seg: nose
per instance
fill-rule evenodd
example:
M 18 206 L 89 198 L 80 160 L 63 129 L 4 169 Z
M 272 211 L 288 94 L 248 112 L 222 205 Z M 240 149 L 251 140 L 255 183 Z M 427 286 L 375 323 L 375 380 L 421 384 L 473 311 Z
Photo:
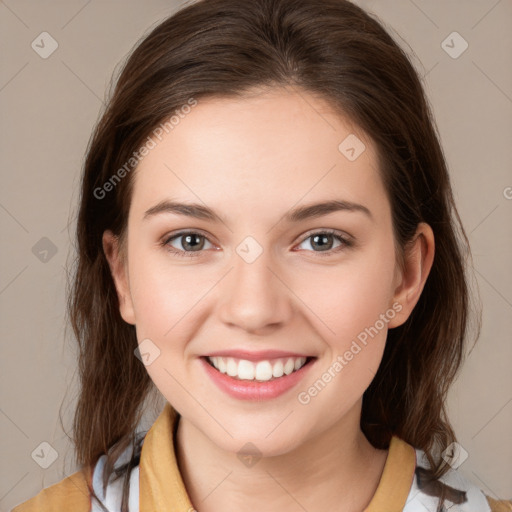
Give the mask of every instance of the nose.
M 292 302 L 293 294 L 287 286 L 285 277 L 273 262 L 270 250 L 265 250 L 254 261 L 250 262 L 236 252 L 233 253 L 233 268 L 220 285 L 219 315 L 221 320 L 231 328 L 235 327 L 251 333 L 263 335 L 282 326 L 288 322 L 293 312 L 293 306 Z

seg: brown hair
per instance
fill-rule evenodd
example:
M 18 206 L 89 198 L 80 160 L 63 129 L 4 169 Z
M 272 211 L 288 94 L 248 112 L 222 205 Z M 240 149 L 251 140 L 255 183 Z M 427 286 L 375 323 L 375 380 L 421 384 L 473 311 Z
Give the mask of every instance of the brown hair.
M 432 114 L 419 78 L 406 54 L 373 16 L 346 0 L 201 0 L 186 6 L 154 28 L 132 52 L 123 67 L 114 90 L 90 140 L 83 171 L 77 227 L 77 265 L 67 304 L 71 323 L 78 342 L 81 389 L 74 421 L 74 439 L 78 463 L 92 466 L 101 454 L 109 455 L 104 477 L 105 486 L 120 453 L 130 445 L 141 446 L 134 432 L 142 414 L 143 402 L 155 389 L 143 364 L 133 355 L 137 345 L 135 328 L 122 320 L 116 290 L 102 246 L 102 233 L 109 228 L 124 242 L 133 181 L 130 171 L 106 191 L 105 185 L 126 164 L 152 131 L 191 99 L 244 96 L 253 88 L 289 86 L 305 90 L 323 99 L 367 133 L 377 146 L 380 172 L 391 204 L 397 261 L 403 262 L 403 253 L 421 221 L 431 225 L 437 247 L 432 268 L 416 308 L 404 324 L 389 331 L 382 363 L 373 381 L 364 394 L 361 421 L 362 430 L 374 447 L 387 448 L 392 434 L 425 451 L 432 468 L 432 477 L 441 476 L 448 468 L 438 453 L 456 439 L 445 410 L 446 393 L 463 359 L 468 329 L 470 297 L 465 265 L 471 251 L 453 199 L 447 168 Z M 128 470 L 126 466 L 122 511 L 127 511 Z

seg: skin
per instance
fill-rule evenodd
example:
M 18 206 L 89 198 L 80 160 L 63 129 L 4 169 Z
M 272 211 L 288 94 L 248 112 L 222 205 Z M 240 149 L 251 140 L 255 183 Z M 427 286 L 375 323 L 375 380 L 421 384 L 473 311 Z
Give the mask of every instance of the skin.
M 433 261 L 434 239 L 430 226 L 419 224 L 414 243 L 406 254 L 404 271 L 398 266 L 394 248 L 390 205 L 378 172 L 376 148 L 360 129 L 333 111 L 327 103 L 304 91 L 276 88 L 241 99 L 203 99 L 141 162 L 134 175 L 135 182 L 128 222 L 126 257 L 110 231 L 104 232 L 103 245 L 117 289 L 123 320 L 136 326 L 138 340 L 151 339 L 161 353 L 146 369 L 159 390 L 181 415 L 176 441 L 178 462 L 190 499 L 197 511 L 289 511 L 318 510 L 361 511 L 369 503 L 377 487 L 388 451 L 374 449 L 359 428 L 362 396 L 380 365 L 388 329 L 403 324 L 417 303 Z M 231 398 L 216 387 L 204 372 L 199 357 L 211 351 L 226 349 L 278 349 L 317 356 L 314 366 L 295 388 L 272 400 L 248 402 Z M 297 393 L 307 390 L 366 327 L 371 326 L 396 303 L 402 308 L 307 406 L 298 402 Z M 360 212 L 340 211 L 294 223 L 286 223 L 282 217 L 294 207 L 338 198 L 365 205 L 373 217 Z M 171 198 L 181 202 L 199 202 L 217 211 L 224 223 L 166 213 L 143 220 L 144 212 L 162 200 Z M 183 229 L 201 230 L 203 249 L 192 257 L 177 257 L 159 243 Z M 330 256 L 315 244 L 310 232 L 319 233 L 331 228 L 351 237 L 355 245 L 336 252 L 341 243 L 333 237 Z M 355 161 L 349 161 L 337 148 L 349 134 L 355 134 L 367 147 Z M 235 250 L 248 235 L 254 238 L 264 252 L 253 262 L 248 264 Z M 252 467 L 245 466 L 236 454 L 248 441 L 255 445 L 263 457 Z M 168 243 L 176 249 L 186 251 L 186 239 L 179 237 Z

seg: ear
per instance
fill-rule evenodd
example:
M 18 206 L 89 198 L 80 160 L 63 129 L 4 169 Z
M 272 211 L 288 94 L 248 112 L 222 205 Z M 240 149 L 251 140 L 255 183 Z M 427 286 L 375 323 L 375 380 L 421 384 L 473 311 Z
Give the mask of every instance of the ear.
M 120 314 L 125 321 L 130 324 L 135 325 L 135 315 L 129 286 L 127 261 L 126 263 L 121 256 L 118 237 L 108 230 L 103 233 L 102 239 L 103 249 L 109 265 L 111 273 L 116 289 L 120 306 Z
M 401 307 L 393 319 L 389 321 L 388 325 L 389 329 L 403 324 L 409 316 L 417 303 L 419 299 L 432 266 L 434 258 L 435 246 L 434 234 L 430 226 L 423 222 L 419 224 L 414 237 L 410 244 L 406 247 L 404 257 L 404 269 L 397 269 L 395 273 L 395 289 L 393 299 L 393 303 L 398 303 Z

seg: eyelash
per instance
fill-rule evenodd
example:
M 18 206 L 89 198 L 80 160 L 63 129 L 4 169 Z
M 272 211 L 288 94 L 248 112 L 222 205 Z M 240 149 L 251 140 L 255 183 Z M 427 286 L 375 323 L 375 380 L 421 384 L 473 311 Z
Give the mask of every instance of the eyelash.
M 320 235 L 324 234 L 329 235 L 334 235 L 334 238 L 341 242 L 341 245 L 337 248 L 326 251 L 307 251 L 316 253 L 322 257 L 327 257 L 354 246 L 354 242 L 344 236 L 339 232 L 335 230 L 331 230 L 327 229 L 310 233 L 302 239 L 299 245 L 316 235 Z M 198 235 L 207 239 L 207 236 L 197 231 L 182 231 L 164 239 L 161 243 L 162 246 L 171 253 L 180 257 L 196 257 L 202 254 L 203 250 L 199 251 L 185 251 L 176 249 L 169 245 L 170 242 L 182 236 L 189 235 Z

